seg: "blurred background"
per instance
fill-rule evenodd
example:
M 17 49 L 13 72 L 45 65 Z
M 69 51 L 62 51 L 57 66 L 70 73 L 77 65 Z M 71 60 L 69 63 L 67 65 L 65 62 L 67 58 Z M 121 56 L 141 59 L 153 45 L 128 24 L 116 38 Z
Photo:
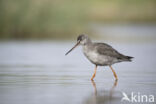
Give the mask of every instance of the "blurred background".
M 123 96 L 121 92 L 125 92 L 130 98 L 131 92 L 142 95 L 152 95 L 156 96 L 156 42 L 156 0 L 0 0 L 0 104 L 77 104 L 120 104 Z M 114 78 L 111 70 L 107 67 L 98 67 L 97 74 L 94 82 L 91 82 L 90 79 L 93 73 L 94 65 L 89 62 L 84 56 L 80 47 L 74 50 L 67 56 L 64 54 L 75 44 L 77 36 L 82 33 L 88 34 L 88 35 L 93 41 L 104 42 L 109 44 L 121 53 L 134 57 L 133 62 L 125 62 L 113 65 L 119 79 L 119 83 L 114 83 Z M 122 102 L 125 104 L 129 104 L 129 102 Z
M 120 31 L 120 27 L 128 27 L 127 30 L 134 26 L 134 30 L 136 27 L 136 32 L 139 28 L 138 27 L 146 26 L 142 28 L 150 27 L 151 25 L 155 27 L 156 19 L 156 1 L 154 0 L 98 0 L 0 0 L 0 39 L 6 39 L 4 40 L 11 39 L 53 39 L 51 40 L 69 39 L 77 37 L 77 34 L 84 33 L 96 36 L 97 39 L 99 35 L 113 35 L 108 33 L 111 26 L 112 31 L 115 31 L 114 35 L 118 34 L 115 29 Z M 99 27 L 103 27 L 104 24 L 104 28 L 109 28 L 106 32 L 102 33 L 98 31 Z M 118 24 L 115 27 L 114 24 Z M 130 35 L 135 35 L 134 33 Z M 125 29 L 123 28 L 122 32 Z

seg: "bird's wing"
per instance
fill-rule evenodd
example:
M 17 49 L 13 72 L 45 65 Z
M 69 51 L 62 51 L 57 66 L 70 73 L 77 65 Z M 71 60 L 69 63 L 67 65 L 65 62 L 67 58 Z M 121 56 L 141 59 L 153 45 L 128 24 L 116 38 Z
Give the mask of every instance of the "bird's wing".
M 106 55 L 111 57 L 115 57 L 121 59 L 119 58 L 124 58 L 124 55 L 120 54 L 119 52 L 109 45 L 105 43 L 96 43 L 97 45 L 96 44 L 97 52 L 102 55 Z

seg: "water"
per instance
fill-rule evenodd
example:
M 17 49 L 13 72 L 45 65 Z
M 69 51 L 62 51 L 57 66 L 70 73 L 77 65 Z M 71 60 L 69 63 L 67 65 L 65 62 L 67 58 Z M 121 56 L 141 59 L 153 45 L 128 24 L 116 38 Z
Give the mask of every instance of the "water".
M 125 62 L 114 65 L 113 66 L 119 78 L 118 82 L 115 82 L 113 75 L 109 67 L 98 67 L 97 74 L 93 83 L 90 79 L 93 73 L 94 65 L 89 62 L 84 56 L 81 51 L 80 47 L 76 49 L 71 53 L 67 56 L 63 55 L 73 46 L 73 42 L 64 42 L 42 41 L 17 41 L 5 42 L 0 42 L 0 104 L 59 104 L 111 104 L 128 103 L 127 101 L 121 102 L 121 98 L 123 97 L 122 92 L 125 92 L 129 97 L 132 92 L 149 95 L 150 94 L 156 96 L 156 61 L 155 56 L 156 50 L 155 43 L 131 44 L 120 43 L 118 44 L 110 44 L 122 53 L 133 56 L 135 57 L 133 62 Z

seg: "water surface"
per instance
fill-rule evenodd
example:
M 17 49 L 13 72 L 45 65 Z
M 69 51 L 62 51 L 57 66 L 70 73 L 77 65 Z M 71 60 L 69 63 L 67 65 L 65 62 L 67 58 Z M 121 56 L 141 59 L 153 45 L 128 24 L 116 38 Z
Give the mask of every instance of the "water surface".
M 63 55 L 73 46 L 73 42 L 64 42 L 42 41 L 13 41 L 9 42 L 5 41 L 0 43 L 0 104 L 59 104 L 111 104 L 128 103 L 127 101 L 121 102 L 121 98 L 123 97 L 122 92 L 125 92 L 129 97 L 132 92 L 149 95 L 150 94 L 156 96 L 156 61 L 155 56 L 156 50 L 155 43 L 131 44 L 126 43 L 112 44 L 111 45 L 122 53 L 135 57 L 133 62 L 125 62 L 114 65 L 113 66 L 119 78 L 118 82 L 115 82 L 113 75 L 109 67 L 98 67 L 97 74 L 93 83 L 90 79 L 93 73 L 94 65 L 89 62 L 84 56 L 81 51 L 80 47 L 76 49 L 71 53 L 67 56 Z

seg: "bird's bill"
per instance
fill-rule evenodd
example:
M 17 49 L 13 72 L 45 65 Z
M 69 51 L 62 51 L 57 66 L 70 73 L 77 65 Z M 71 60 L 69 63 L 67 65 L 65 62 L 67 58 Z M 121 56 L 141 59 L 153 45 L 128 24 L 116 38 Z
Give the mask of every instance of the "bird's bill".
M 65 55 L 67 55 L 69 53 L 80 44 L 80 41 L 78 41 L 73 48 L 68 51 Z

